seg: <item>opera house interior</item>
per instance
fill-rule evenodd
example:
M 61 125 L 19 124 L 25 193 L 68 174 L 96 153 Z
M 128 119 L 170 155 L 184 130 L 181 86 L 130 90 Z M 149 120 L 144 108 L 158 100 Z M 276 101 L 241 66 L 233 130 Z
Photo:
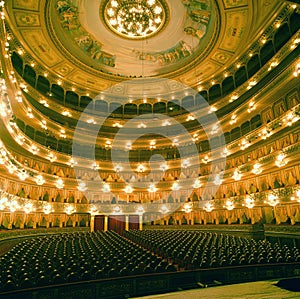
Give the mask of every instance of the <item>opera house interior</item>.
M 281 281 L 300 278 L 300 1 L 265 0 L 0 0 L 1 35 L 0 75 L 0 298 L 129 298 L 192 289 L 198 289 L 277 279 Z M 299 291 L 299 281 L 288 284 Z

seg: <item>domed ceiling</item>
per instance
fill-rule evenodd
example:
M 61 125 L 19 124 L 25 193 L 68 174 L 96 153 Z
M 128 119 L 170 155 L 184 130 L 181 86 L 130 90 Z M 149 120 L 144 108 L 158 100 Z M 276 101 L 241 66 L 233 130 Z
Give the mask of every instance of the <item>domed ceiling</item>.
M 67 81 L 98 92 L 104 90 L 118 82 L 134 77 L 167 77 L 193 87 L 200 82 L 210 79 L 225 69 L 225 67 L 233 63 L 257 35 L 260 29 L 265 25 L 267 15 L 281 4 L 280 1 L 212 0 L 142 0 L 138 1 L 126 0 L 67 0 L 63 1 L 51 0 L 14 0 L 7 4 L 12 30 L 27 54 L 50 73 L 57 75 Z

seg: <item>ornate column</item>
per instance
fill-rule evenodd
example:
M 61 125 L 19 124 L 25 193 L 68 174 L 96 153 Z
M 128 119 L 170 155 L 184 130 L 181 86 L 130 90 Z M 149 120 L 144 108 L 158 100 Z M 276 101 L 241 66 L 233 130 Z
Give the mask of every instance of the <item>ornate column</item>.
M 90 224 L 90 232 L 94 232 L 95 219 L 95 215 L 91 215 Z
M 127 215 L 125 215 L 125 231 L 128 231 L 129 229 L 129 216 Z
M 105 215 L 104 218 L 104 232 L 108 231 L 108 215 Z
M 143 229 L 143 216 L 141 215 L 139 215 L 139 230 L 142 231 Z

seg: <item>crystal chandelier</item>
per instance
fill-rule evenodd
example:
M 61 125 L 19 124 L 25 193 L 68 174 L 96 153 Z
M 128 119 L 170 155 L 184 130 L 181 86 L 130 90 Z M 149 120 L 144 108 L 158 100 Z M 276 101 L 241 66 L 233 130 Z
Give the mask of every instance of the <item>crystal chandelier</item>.
M 165 24 L 166 16 L 166 4 L 161 0 L 108 0 L 104 10 L 104 19 L 108 27 L 114 32 L 123 37 L 134 39 L 139 39 L 151 36 L 158 32 Z

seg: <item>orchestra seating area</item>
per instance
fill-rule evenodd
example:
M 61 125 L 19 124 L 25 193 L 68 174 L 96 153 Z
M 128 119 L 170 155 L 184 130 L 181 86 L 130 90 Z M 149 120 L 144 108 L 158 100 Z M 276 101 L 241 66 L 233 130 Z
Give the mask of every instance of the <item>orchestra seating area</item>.
M 1 257 L 0 268 L 0 297 L 2 292 L 47 286 L 105 279 L 110 278 L 134 276 L 141 276 L 153 273 L 159 274 L 174 272 L 183 272 L 189 270 L 204 270 L 210 268 L 235 267 L 246 265 L 300 263 L 300 253 L 298 248 L 262 240 L 257 241 L 241 237 L 199 231 L 151 230 L 140 231 L 132 230 L 124 232 L 124 237 L 113 231 L 103 232 L 70 232 L 45 236 L 40 236 L 22 241 Z

